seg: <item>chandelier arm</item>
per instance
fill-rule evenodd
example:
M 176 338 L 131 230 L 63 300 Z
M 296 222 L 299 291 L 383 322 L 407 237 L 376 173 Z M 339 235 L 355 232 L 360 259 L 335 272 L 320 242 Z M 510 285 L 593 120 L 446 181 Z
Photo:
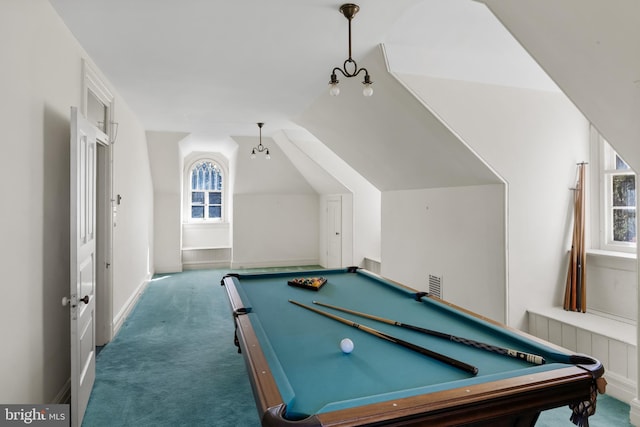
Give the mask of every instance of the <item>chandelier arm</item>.
M 338 71 L 345 77 L 349 77 L 351 76 L 342 69 L 338 67 L 335 67 L 332 72 L 332 74 L 336 74 L 336 71 Z
M 368 70 L 365 67 L 358 69 L 356 64 L 356 71 L 352 73 L 346 70 L 346 65 L 344 69 L 337 67 L 333 68 L 332 74 L 336 74 L 336 71 L 339 71 L 344 77 L 348 78 L 357 76 L 359 74 L 364 71 L 365 72 L 365 76 L 369 76 Z M 355 65 L 355 61 L 350 61 L 351 62 Z M 349 60 L 348 59 L 345 63 L 349 62 Z
M 365 76 L 367 76 L 369 75 L 367 70 L 365 69 L 367 68 L 359 68 L 354 74 L 353 73 L 351 77 L 355 77 L 356 76 L 362 72 L 364 71 L 365 72 Z

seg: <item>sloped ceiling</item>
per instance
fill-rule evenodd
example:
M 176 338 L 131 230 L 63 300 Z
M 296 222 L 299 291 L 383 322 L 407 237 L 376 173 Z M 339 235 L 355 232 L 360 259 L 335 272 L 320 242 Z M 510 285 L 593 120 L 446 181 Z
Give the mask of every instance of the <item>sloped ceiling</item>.
M 347 55 L 347 21 L 338 11 L 341 0 L 248 0 L 237 2 L 159 0 L 49 0 L 76 38 L 139 117 L 147 130 L 189 133 L 189 146 L 180 149 L 230 151 L 237 145 L 237 136 L 255 136 L 255 122 L 262 121 L 270 126 L 266 137 L 281 131 L 307 130 L 383 189 L 459 185 L 496 180 L 458 140 L 386 76 L 378 45 L 385 44 L 392 71 L 544 90 L 556 90 L 555 86 L 530 57 L 528 52 L 636 169 L 640 164 L 640 154 L 635 147 L 640 136 L 640 48 L 639 3 L 634 0 L 570 0 L 559 2 L 548 0 L 393 0 L 359 0 L 361 9 L 353 21 L 353 55 L 361 66 L 373 60 L 375 96 L 363 100 L 359 89 L 348 90 L 347 81 L 339 98 L 329 99 L 325 92 L 331 68 L 342 64 Z M 523 45 L 523 49 L 488 10 L 487 6 Z
M 560 2 L 552 0 L 519 1 L 505 0 L 482 0 L 582 112 L 623 156 L 636 171 L 640 170 L 640 3 L 636 0 L 565 0 Z
M 298 122 L 307 129 L 377 188 L 382 191 L 490 184 L 501 182 L 489 168 L 480 160 L 447 128 L 416 99 L 412 94 L 387 72 L 382 47 L 378 47 L 363 58 L 362 64 L 366 66 L 375 83 L 374 96 L 363 97 L 359 81 L 344 81 L 340 96 L 334 97 L 327 94 L 317 99 L 299 118 Z
M 189 143 L 196 152 L 225 144 L 223 151 L 230 152 L 234 142 L 232 136 L 255 136 L 255 122 L 265 122 L 269 127 L 266 137 L 280 130 L 300 129 L 295 119 L 326 92 L 331 68 L 343 63 L 348 53 L 348 21 L 338 12 L 343 0 L 247 0 L 232 2 L 204 0 L 116 0 L 48 0 L 83 47 L 141 120 L 147 130 L 190 133 Z M 399 56 L 415 55 L 417 47 L 444 65 L 443 56 L 490 58 L 497 64 L 522 62 L 522 56 L 512 56 L 515 49 L 505 52 L 503 35 L 487 29 L 486 18 L 496 19 L 489 14 L 469 16 L 468 10 L 487 9 L 484 5 L 468 0 L 359 0 L 360 10 L 352 22 L 353 57 L 360 63 L 362 57 L 381 43 L 392 43 L 393 49 L 409 46 L 411 50 Z M 463 68 L 466 79 L 475 79 L 477 67 L 459 67 L 454 64 L 431 69 L 458 79 Z M 472 46 L 461 44 L 461 25 L 472 38 L 482 38 L 483 42 Z M 517 73 L 504 73 L 503 79 L 517 74 L 529 76 L 526 62 Z
M 344 194 L 350 192 L 349 189 L 327 171 L 326 167 L 314 160 L 297 145 L 293 142 L 285 132 L 279 132 L 273 136 L 273 139 L 298 171 L 315 190 L 318 194 Z
M 287 194 L 315 194 L 315 190 L 300 173 L 272 138 L 262 138 L 263 145 L 269 148 L 271 159 L 267 160 L 263 154 L 258 154 L 254 160 L 249 157 L 252 148 L 258 145 L 260 139 L 253 137 L 233 137 L 239 147 L 235 173 L 234 194 L 254 194 L 258 193 Z

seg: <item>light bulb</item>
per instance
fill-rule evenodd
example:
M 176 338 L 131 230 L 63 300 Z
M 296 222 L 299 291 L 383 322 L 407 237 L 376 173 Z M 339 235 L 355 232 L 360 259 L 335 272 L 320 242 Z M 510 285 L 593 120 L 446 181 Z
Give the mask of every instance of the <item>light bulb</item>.
M 338 96 L 340 92 L 340 90 L 337 83 L 334 83 L 330 84 L 329 94 L 332 96 Z
M 372 96 L 373 92 L 373 87 L 372 89 L 371 84 L 365 84 L 363 90 L 363 94 L 365 97 L 369 97 Z

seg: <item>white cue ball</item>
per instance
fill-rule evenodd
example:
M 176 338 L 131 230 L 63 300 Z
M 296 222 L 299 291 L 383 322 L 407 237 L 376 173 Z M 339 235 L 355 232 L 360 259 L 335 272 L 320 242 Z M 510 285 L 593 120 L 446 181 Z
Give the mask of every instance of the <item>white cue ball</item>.
M 345 338 L 340 341 L 340 347 L 343 353 L 348 354 L 352 352 L 354 348 L 354 343 L 349 338 Z

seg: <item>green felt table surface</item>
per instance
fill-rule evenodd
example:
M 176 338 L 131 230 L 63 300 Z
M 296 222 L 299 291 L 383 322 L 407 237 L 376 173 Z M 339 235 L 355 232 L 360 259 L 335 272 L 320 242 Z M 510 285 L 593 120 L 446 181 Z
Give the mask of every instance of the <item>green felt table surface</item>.
M 360 270 L 350 274 L 342 270 L 321 270 L 300 273 L 241 274 L 235 281 L 254 328 L 287 407 L 287 418 L 300 418 L 316 413 L 421 394 L 564 367 L 568 360 L 568 355 L 491 323 L 427 297 L 416 300 L 413 292 Z M 346 313 L 314 305 L 312 301 L 319 301 L 490 344 L 545 356 L 547 364 L 533 365 L 524 361 Z M 473 375 L 370 334 L 290 303 L 290 299 L 309 305 L 478 367 L 478 375 Z M 286 283 L 296 277 L 324 276 L 327 283 L 317 292 L 290 286 Z M 338 345 L 343 338 L 350 338 L 356 345 L 352 353 L 344 354 Z

